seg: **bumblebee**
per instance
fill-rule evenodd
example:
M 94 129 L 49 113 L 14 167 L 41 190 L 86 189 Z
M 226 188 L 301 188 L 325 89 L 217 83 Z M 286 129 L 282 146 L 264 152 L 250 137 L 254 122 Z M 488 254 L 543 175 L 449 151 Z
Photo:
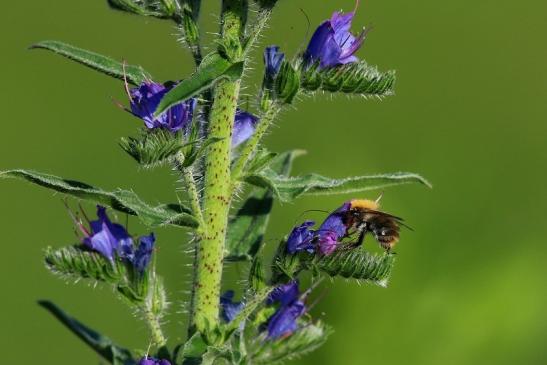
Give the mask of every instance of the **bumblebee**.
M 376 201 L 363 199 L 356 199 L 349 201 L 348 209 L 341 213 L 342 221 L 346 228 L 346 237 L 353 237 L 357 234 L 357 240 L 349 245 L 351 247 L 358 247 L 363 244 L 366 234 L 370 232 L 382 247 L 389 253 L 399 240 L 400 226 L 404 226 L 410 229 L 412 229 L 404 224 L 402 218 L 383 212 L 379 210 L 379 202 L 381 196 Z

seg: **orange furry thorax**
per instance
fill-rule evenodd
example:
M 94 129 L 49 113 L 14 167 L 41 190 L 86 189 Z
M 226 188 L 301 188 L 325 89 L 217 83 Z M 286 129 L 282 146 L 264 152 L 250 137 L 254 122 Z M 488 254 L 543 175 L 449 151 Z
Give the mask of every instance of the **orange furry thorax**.
M 379 206 L 379 205 L 376 201 L 365 199 L 354 199 L 350 201 L 350 205 L 352 209 L 375 210 L 378 210 Z

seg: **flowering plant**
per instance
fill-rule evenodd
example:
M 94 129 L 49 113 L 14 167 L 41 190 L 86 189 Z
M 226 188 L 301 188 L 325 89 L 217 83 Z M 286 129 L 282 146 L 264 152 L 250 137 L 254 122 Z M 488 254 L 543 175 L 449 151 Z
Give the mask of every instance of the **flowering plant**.
M 394 72 L 380 72 L 356 56 L 367 35 L 366 28 L 357 35 L 350 32 L 355 12 L 337 12 L 317 27 L 305 51 L 289 59 L 278 46 L 265 47 L 263 79 L 254 110 L 243 110 L 239 105 L 240 88 L 253 47 L 275 8 L 277 0 L 222 0 L 220 32 L 213 51 L 204 56 L 199 20 L 201 0 L 107 0 L 112 8 L 143 16 L 151 16 L 175 22 L 196 63 L 195 72 L 176 81 L 159 82 L 140 66 L 131 65 L 57 41 L 43 41 L 32 47 L 51 51 L 121 81 L 129 100 L 117 104 L 140 121 L 141 127 L 136 136 L 122 138 L 119 146 L 144 168 L 172 167 L 180 175 L 187 200 L 174 204 L 148 205 L 131 190 L 106 191 L 88 184 L 28 170 L 9 170 L 0 172 L 1 177 L 21 179 L 66 195 L 65 201 L 79 236 L 77 244 L 61 248 L 47 248 L 44 260 L 51 271 L 65 277 L 90 280 L 109 286 L 145 320 L 150 330 L 148 351 L 133 351 L 123 347 L 79 322 L 48 301 L 40 301 L 42 305 L 105 360 L 113 364 L 167 365 L 172 364 L 262 364 L 277 363 L 313 350 L 323 343 L 331 332 L 330 327 L 310 315 L 308 300 L 324 276 L 349 278 L 386 286 L 394 260 L 391 250 L 398 239 L 402 219 L 380 211 L 378 200 L 352 199 L 335 209 L 317 227 L 314 221 L 304 221 L 293 229 L 279 244 L 270 265 L 265 265 L 264 237 L 273 200 L 291 202 L 303 195 L 355 193 L 407 183 L 429 183 L 415 173 L 396 173 L 335 179 L 315 174 L 290 176 L 293 159 L 301 155 L 298 150 L 277 153 L 267 150 L 260 141 L 282 111 L 306 96 L 318 91 L 380 98 L 393 94 Z M 187 340 L 182 343 L 169 344 L 162 328 L 162 319 L 169 307 L 162 279 L 156 272 L 154 250 L 157 243 L 154 233 L 133 237 L 126 227 L 113 219 L 112 210 L 134 216 L 151 229 L 172 226 L 190 230 L 195 254 Z M 248 281 L 239 290 L 238 301 L 234 291 L 220 292 L 224 262 L 240 262 L 249 265 Z M 84 207 L 74 212 L 68 197 L 96 204 L 97 219 L 89 219 Z M 370 252 L 361 246 L 368 233 L 386 250 L 380 254 Z

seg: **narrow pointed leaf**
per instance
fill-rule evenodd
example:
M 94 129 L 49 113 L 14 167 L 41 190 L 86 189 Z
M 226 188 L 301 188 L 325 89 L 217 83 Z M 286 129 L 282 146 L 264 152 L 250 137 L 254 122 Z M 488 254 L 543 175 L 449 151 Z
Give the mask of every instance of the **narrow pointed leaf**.
M 159 116 L 172 106 L 199 94 L 205 90 L 210 88 L 217 82 L 224 79 L 233 80 L 239 79 L 243 72 L 243 62 L 232 63 L 217 53 L 211 53 L 205 57 L 199 67 L 190 77 L 182 81 L 174 88 L 165 95 L 156 109 L 155 115 Z
M 107 0 L 108 4 L 114 9 L 123 11 L 143 16 L 151 16 L 164 19 L 174 17 L 176 9 L 175 0 L 163 0 L 159 1 L 147 0 Z
M 143 202 L 134 192 L 120 189 L 111 192 L 102 190 L 81 182 L 65 179 L 51 175 L 25 170 L 9 170 L 0 172 L 0 178 L 15 178 L 22 179 L 37 185 L 65 194 L 81 199 L 108 206 L 121 212 L 136 216 L 145 224 L 149 226 L 176 225 L 176 226 L 197 227 L 198 223 L 196 219 L 192 216 L 189 209 L 179 204 L 162 205 L 153 207 Z
M 71 317 L 50 301 L 39 301 L 38 303 L 55 317 L 73 333 L 106 360 L 115 365 L 128 365 L 137 363 L 133 359 L 130 351 L 115 344 L 107 337 L 106 337 L 86 326 L 77 320 Z
M 47 40 L 32 45 L 29 49 L 45 49 L 53 52 L 84 65 L 90 68 L 118 79 L 123 80 L 125 74 L 127 81 L 135 85 L 139 85 L 146 79 L 151 79 L 150 75 L 139 66 L 135 65 L 126 65 L 124 70 L 124 64 L 113 59 L 88 50 L 83 49 L 58 41 Z
M 267 187 L 271 188 L 282 202 L 289 202 L 297 198 L 302 195 L 325 195 L 362 192 L 364 191 L 381 189 L 392 186 L 416 183 L 431 187 L 431 184 L 425 179 L 419 175 L 414 173 L 401 172 L 395 173 L 353 177 L 338 179 L 329 178 L 316 174 L 312 174 L 296 177 L 290 177 L 280 176 L 270 169 L 267 168 L 257 173 L 249 175 L 244 179 L 249 183 L 258 186 Z
M 253 256 L 257 253 L 261 246 L 269 219 L 273 204 L 273 195 L 270 188 L 265 189 L 261 188 L 254 190 L 241 207 L 234 218 L 230 220 L 226 242 L 226 259 L 232 261 L 240 261 L 251 260 Z M 271 171 L 280 176 L 287 176 L 290 172 L 294 158 L 302 154 L 304 152 L 299 150 L 295 150 L 280 154 L 272 158 L 268 158 L 265 163 Z

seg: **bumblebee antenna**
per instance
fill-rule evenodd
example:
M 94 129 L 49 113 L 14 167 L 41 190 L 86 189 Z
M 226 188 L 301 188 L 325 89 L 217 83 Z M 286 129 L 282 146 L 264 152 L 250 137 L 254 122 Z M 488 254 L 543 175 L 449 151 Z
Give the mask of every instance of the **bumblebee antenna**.
M 306 19 L 307 25 L 306 31 L 304 37 L 304 38 L 298 48 L 299 50 L 303 48 L 303 45 L 306 41 L 309 35 L 310 30 L 311 26 L 311 22 L 309 17 L 303 8 L 299 8 L 300 12 L 303 14 Z
M 295 219 L 294 224 L 295 226 L 296 224 L 296 222 L 300 220 L 306 213 L 313 212 L 319 212 L 329 214 L 330 212 L 324 210 L 316 209 L 309 209 L 304 211 Z

